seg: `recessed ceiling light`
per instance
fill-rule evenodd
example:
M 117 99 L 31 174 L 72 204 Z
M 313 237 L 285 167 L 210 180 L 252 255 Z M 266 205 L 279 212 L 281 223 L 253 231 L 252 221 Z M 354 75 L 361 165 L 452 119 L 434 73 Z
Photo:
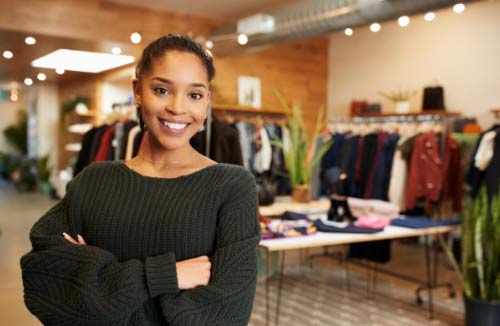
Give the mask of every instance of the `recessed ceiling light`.
M 11 59 L 13 57 L 13 53 L 10 51 L 7 50 L 3 52 L 3 57 L 6 59 Z
M 424 20 L 427 21 L 432 21 L 436 18 L 436 14 L 433 12 L 429 12 L 424 15 Z
M 36 44 L 37 40 L 34 37 L 30 36 L 25 38 L 25 43 L 29 45 L 33 45 Z
M 213 41 L 209 40 L 208 39 L 205 43 L 205 47 L 208 49 L 212 49 L 214 45 Z
M 28 86 L 31 86 L 33 84 L 33 80 L 30 78 L 25 78 L 24 80 L 24 84 Z
M 45 81 L 46 79 L 46 75 L 44 73 L 40 73 L 37 75 L 37 79 L 41 81 Z
M 112 53 L 116 55 L 118 55 L 122 53 L 122 51 L 120 47 L 113 47 L 112 49 Z
M 243 34 L 239 34 L 238 37 L 238 42 L 240 45 L 244 45 L 247 44 L 248 40 L 248 39 L 247 35 Z
M 410 18 L 407 16 L 401 16 L 398 20 L 398 22 L 401 27 L 405 27 L 409 25 L 410 21 Z
M 142 38 L 140 34 L 136 32 L 135 32 L 131 34 L 130 38 L 132 43 L 137 44 L 141 42 Z
M 370 25 L 370 30 L 373 32 L 379 32 L 381 29 L 381 25 L 378 23 L 374 23 Z
M 134 62 L 134 57 L 130 56 L 105 53 L 82 51 L 63 49 L 59 49 L 40 58 L 33 61 L 32 64 L 33 67 L 54 69 L 62 67 L 69 71 L 73 71 L 93 73 L 97 73 L 129 64 Z
M 64 69 L 59 67 L 60 68 L 56 68 L 55 71 L 58 75 L 61 75 L 65 73 L 65 70 Z
M 465 5 L 462 3 L 458 3 L 453 6 L 453 11 L 458 14 L 462 13 L 465 9 Z
M 346 34 L 344 35 L 351 36 L 353 35 L 353 30 L 350 28 L 346 28 L 344 32 Z

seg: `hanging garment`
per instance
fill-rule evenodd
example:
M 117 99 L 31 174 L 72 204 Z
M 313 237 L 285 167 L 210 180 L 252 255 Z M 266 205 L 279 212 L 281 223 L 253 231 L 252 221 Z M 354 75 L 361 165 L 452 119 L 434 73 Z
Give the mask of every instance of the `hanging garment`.
M 358 193 L 356 197 L 364 198 L 366 193 L 367 187 L 372 169 L 375 162 L 374 161 L 376 157 L 378 146 L 378 135 L 374 133 L 365 136 L 364 135 L 360 163 L 360 172 L 359 183 L 357 187 Z
M 255 154 L 254 163 L 254 168 L 257 173 L 262 173 L 270 170 L 272 158 L 272 150 L 268 134 L 265 127 L 262 127 L 257 131 L 259 136 L 258 138 L 260 142 L 260 147 L 258 143 L 256 146 L 258 149 Z
M 403 155 L 400 147 L 409 137 L 401 137 L 399 141 L 398 140 L 398 145 L 393 158 L 393 166 L 392 164 L 390 179 L 388 195 L 388 200 L 395 205 L 399 206 L 401 210 L 405 211 L 405 193 L 407 177 L 408 165 L 407 161 L 403 159 Z
M 135 138 L 141 131 L 140 127 L 141 126 L 137 125 L 131 129 L 128 134 L 127 141 L 125 157 L 125 160 L 129 160 L 133 158 L 134 142 Z
M 376 199 L 380 199 L 386 201 L 388 200 L 388 193 L 394 154 L 399 138 L 399 134 L 392 134 L 387 137 L 384 141 L 380 157 L 376 167 L 374 179 L 372 192 L 370 198 Z
M 114 136 L 114 134 L 116 127 L 117 126 L 113 125 L 106 130 L 103 135 L 101 141 L 95 160 L 96 162 L 103 161 L 107 161 L 109 152 L 111 149 L 111 142 Z
M 474 164 L 480 171 L 484 171 L 488 167 L 490 163 L 493 158 L 494 150 L 494 141 L 497 134 L 495 131 L 490 131 L 485 133 L 479 144 L 477 151 L 474 157 Z
M 250 137 L 251 137 L 248 132 L 247 122 L 242 121 L 236 123 L 236 128 L 237 128 L 240 145 L 241 149 L 243 164 L 245 168 L 250 169 L 250 162 L 251 142 Z
M 98 128 L 92 128 L 84 134 L 82 141 L 82 146 L 80 152 L 78 153 L 78 157 L 75 165 L 73 171 L 73 176 L 75 176 L 85 168 L 90 163 L 92 142 L 96 132 Z

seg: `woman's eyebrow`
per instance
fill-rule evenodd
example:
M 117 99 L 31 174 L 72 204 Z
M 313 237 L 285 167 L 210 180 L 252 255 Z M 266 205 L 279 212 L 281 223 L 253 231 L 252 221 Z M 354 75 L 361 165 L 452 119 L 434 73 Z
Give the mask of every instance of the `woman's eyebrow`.
M 176 84 L 174 82 L 168 79 L 161 77 L 155 76 L 157 77 L 153 77 L 152 80 L 156 80 L 162 82 L 166 84 L 172 85 Z M 208 89 L 206 85 L 202 83 L 192 83 L 188 85 L 192 87 L 201 87 L 207 89 Z

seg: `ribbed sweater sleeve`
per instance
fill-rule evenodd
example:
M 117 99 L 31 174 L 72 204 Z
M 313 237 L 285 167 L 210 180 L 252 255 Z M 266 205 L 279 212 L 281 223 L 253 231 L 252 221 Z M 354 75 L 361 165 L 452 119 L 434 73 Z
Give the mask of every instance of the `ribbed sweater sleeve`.
M 211 258 L 212 266 L 210 282 L 208 286 L 202 286 L 182 292 L 177 297 L 165 296 L 160 296 L 162 312 L 169 325 L 187 325 L 191 326 L 202 325 L 247 325 L 251 313 L 256 286 L 258 255 L 257 248 L 260 238 L 260 229 L 258 221 L 257 193 L 254 179 L 250 173 L 246 171 L 240 175 L 234 175 L 232 180 L 219 190 L 224 194 L 224 201 L 219 211 L 215 245 L 215 250 Z
M 147 257 L 143 260 L 135 259 L 120 261 L 111 253 L 91 245 L 81 246 L 72 244 L 63 238 L 62 233 L 66 232 L 74 236 L 80 232 L 80 227 L 71 216 L 71 200 L 72 188 L 70 183 L 66 197 L 43 216 L 33 227 L 29 235 L 33 249 L 21 259 L 25 304 L 32 313 L 37 316 L 44 325 L 123 325 L 150 299 L 162 295 L 174 295 L 178 293 L 175 257 L 173 253 L 165 253 L 157 256 Z

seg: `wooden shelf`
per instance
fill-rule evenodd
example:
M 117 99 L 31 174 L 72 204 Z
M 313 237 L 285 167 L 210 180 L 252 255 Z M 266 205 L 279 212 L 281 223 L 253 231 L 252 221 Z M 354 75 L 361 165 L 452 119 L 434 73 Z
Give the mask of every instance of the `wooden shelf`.
M 94 117 L 96 116 L 96 112 L 92 111 L 89 111 L 85 113 L 79 113 L 75 111 L 75 114 L 79 116 L 86 117 Z
M 460 116 L 461 114 L 462 113 L 456 111 L 434 110 L 427 110 L 425 111 L 418 112 L 400 113 L 390 112 L 374 113 L 367 113 L 355 115 L 351 115 L 351 117 L 380 117 L 401 116 L 421 116 L 430 115 L 453 116 Z
M 270 109 L 258 108 L 242 106 L 237 105 L 217 104 L 213 104 L 211 108 L 215 111 L 227 111 L 236 112 L 247 113 L 270 114 L 279 114 L 286 115 L 286 111 L 283 109 L 273 108 L 275 109 Z

